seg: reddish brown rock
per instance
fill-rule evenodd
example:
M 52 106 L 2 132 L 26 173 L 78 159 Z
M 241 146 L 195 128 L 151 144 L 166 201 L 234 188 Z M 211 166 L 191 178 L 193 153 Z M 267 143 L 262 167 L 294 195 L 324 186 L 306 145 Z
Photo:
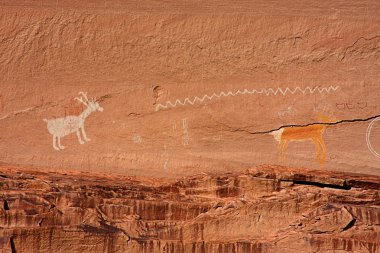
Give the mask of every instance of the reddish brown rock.
M 0 0 L 0 178 L 0 251 L 5 252 L 87 252 L 188 253 L 356 252 L 379 253 L 380 126 L 379 102 L 380 58 L 380 4 L 379 0 L 315 1 L 257 0 L 253 1 L 95 0 L 88 1 L 60 0 L 48 1 Z
M 263 164 L 280 164 L 286 166 L 380 175 L 380 139 L 379 114 L 380 4 L 379 0 L 345 1 L 285 1 L 281 0 L 229 1 L 163 1 L 141 0 L 137 1 L 105 0 L 78 1 L 68 0 L 45 1 L 1 0 L 0 8 L 0 161 L 4 163 L 46 168 L 118 173 L 128 175 L 163 177 L 181 177 L 203 172 L 243 172 L 247 169 Z M 80 131 L 80 140 L 75 133 L 79 126 L 66 117 L 76 117 L 87 108 L 79 99 L 79 91 L 87 92 L 88 98 L 96 97 L 103 111 L 95 110 L 84 120 L 85 137 Z M 68 120 L 49 129 L 61 129 L 60 143 L 53 148 L 53 139 L 58 142 L 46 125 L 58 118 Z
M 71 172 L 57 173 L 6 167 L 1 168 L 0 186 L 2 207 L 0 213 L 0 249 L 4 252 L 156 252 L 169 253 L 234 252 L 238 253 L 291 252 L 380 252 L 380 190 L 370 186 L 380 183 L 379 177 L 354 174 L 331 173 L 271 166 L 263 166 L 241 174 L 203 174 L 174 181 Z

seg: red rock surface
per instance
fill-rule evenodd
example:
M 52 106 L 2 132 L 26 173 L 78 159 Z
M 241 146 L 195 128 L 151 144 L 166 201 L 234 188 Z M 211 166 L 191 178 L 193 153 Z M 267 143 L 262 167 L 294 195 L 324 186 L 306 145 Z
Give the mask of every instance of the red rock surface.
M 280 0 L 230 1 L 141 1 L 99 0 L 85 1 L 61 0 L 52 1 L 2 0 L 0 4 L 0 129 L 0 161 L 14 165 L 120 173 L 130 175 L 178 177 L 203 172 L 238 172 L 262 164 L 280 164 L 288 166 L 363 173 L 379 175 L 380 159 L 367 147 L 366 134 L 369 123 L 379 115 L 380 4 L 379 0 L 347 1 L 284 1 Z M 84 109 L 79 101 L 73 101 L 80 91 L 87 92 L 89 97 L 97 97 L 104 111 L 91 114 L 86 120 L 85 127 L 89 141 L 81 146 L 74 132 L 60 140 L 65 149 L 58 151 L 53 148 L 51 136 L 44 121 L 77 114 Z M 326 128 L 321 137 L 326 145 L 325 154 L 315 155 L 316 145 L 310 141 L 290 143 L 285 150 L 287 162 L 278 159 L 277 152 L 278 142 L 268 132 L 291 125 L 304 125 L 319 122 L 319 115 L 328 116 L 329 120 L 322 122 L 341 122 Z M 369 136 L 373 151 L 380 153 L 380 128 L 376 121 Z M 170 106 L 169 101 L 174 104 L 177 100 L 185 105 Z M 278 87 L 287 94 L 276 93 Z M 328 92 L 322 88 L 337 88 Z M 255 90 L 264 93 L 247 94 Z M 66 128 L 76 128 L 67 123 Z
M 0 171 L 1 208 L 0 213 L 0 249 L 4 252 L 128 252 L 132 253 L 231 252 L 239 253 L 290 252 L 380 252 L 380 181 L 379 177 L 354 174 L 311 171 L 303 168 L 295 169 L 271 166 L 262 166 L 240 174 L 202 174 L 173 181 L 133 177 L 126 177 L 74 172 L 58 173 L 3 167 Z
M 32 252 L 227 253 L 327 252 L 332 253 L 353 252 L 380 253 L 380 196 L 380 102 L 380 0 L 374 0 L 301 0 L 210 0 L 206 1 L 120 0 L 0 0 L 0 166 L 0 252 Z

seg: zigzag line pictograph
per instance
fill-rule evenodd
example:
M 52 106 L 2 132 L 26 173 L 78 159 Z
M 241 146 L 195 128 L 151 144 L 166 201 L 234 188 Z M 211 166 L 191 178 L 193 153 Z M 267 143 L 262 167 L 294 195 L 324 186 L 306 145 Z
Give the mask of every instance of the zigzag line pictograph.
M 317 86 L 312 88 L 308 86 L 304 88 L 297 87 L 293 88 L 286 87 L 284 89 L 280 87 L 276 89 L 272 88 L 264 88 L 260 90 L 253 89 L 251 90 L 246 89 L 242 90 L 223 92 L 223 91 L 218 94 L 215 93 L 211 95 L 203 95 L 202 97 L 186 98 L 183 100 L 178 99 L 174 102 L 168 101 L 164 104 L 157 104 L 155 108 L 156 111 L 161 111 L 159 110 L 174 108 L 178 106 L 193 105 L 197 103 L 202 103 L 207 100 L 211 100 L 217 98 L 242 95 L 256 95 L 254 94 L 270 96 L 268 95 L 272 95 L 276 96 L 279 95 L 292 95 L 298 93 L 304 94 L 323 93 L 327 93 L 334 92 L 339 89 L 339 86 L 319 87 Z

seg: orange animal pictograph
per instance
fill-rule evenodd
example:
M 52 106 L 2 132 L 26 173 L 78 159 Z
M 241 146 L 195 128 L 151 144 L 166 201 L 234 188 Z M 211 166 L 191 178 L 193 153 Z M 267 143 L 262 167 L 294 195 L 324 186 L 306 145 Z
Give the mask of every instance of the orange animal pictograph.
M 329 125 L 323 124 L 316 124 L 314 125 L 295 127 L 286 127 L 270 133 L 279 142 L 277 150 L 278 156 L 279 161 L 286 161 L 286 150 L 290 142 L 297 141 L 305 141 L 309 140 L 313 142 L 316 150 L 316 158 L 318 162 L 322 165 L 326 162 L 326 152 L 327 154 L 326 146 L 323 135 L 327 126 Z M 328 117 L 322 116 L 318 116 L 318 122 L 323 123 L 330 123 L 335 122 Z

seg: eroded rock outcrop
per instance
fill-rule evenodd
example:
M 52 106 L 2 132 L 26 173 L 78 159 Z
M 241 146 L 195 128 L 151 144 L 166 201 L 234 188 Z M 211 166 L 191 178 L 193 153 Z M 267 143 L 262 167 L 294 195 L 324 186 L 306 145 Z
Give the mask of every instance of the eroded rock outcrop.
M 223 252 L 249 253 L 280 252 L 380 252 L 380 181 L 378 177 L 323 172 L 272 166 L 262 166 L 240 174 L 202 174 L 174 181 L 72 172 L 56 173 L 5 167 L 1 168 L 0 187 L 1 191 L 0 232 L 0 247 L 3 252 L 144 252 L 180 253 Z

